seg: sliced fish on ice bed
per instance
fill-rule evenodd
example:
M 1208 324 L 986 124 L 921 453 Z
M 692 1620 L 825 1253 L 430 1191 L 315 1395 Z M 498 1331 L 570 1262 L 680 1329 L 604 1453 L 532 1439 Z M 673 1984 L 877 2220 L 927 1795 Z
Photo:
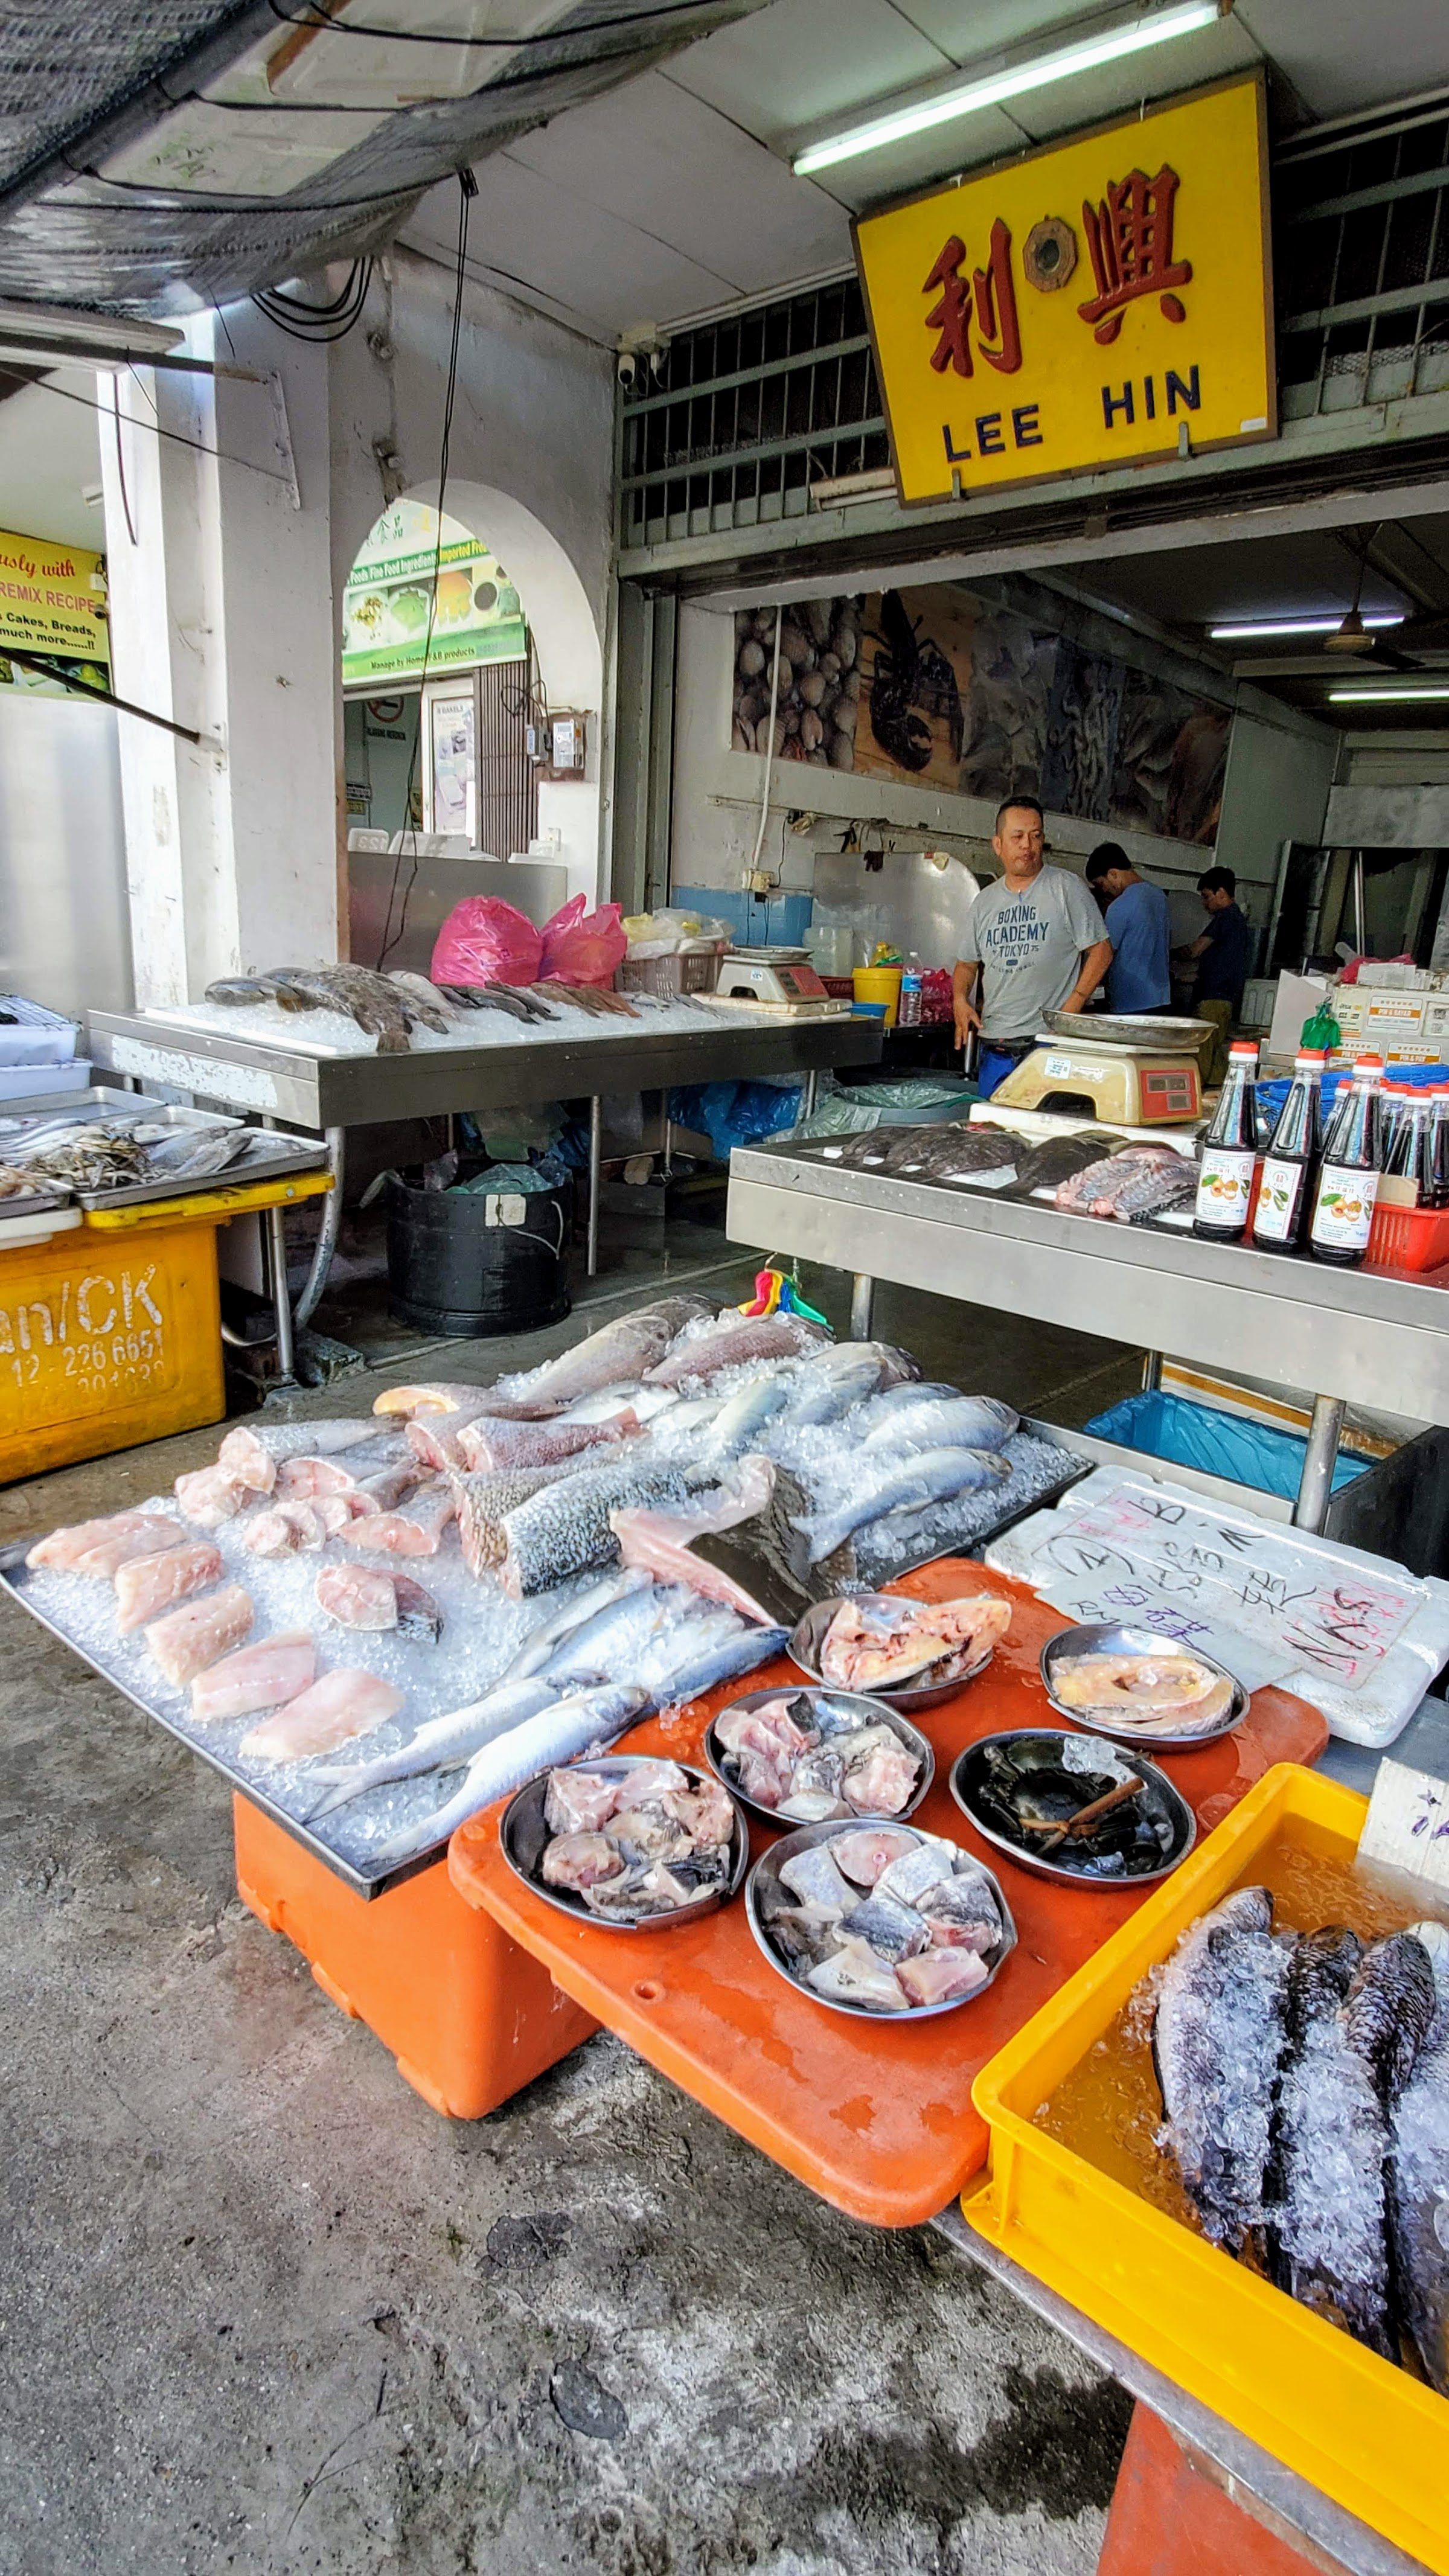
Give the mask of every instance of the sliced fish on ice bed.
M 621 1684 L 560 1699 L 486 1743 L 470 1761 L 462 1782 L 449 1800 L 376 1847 L 369 1856 L 375 1870 L 395 1869 L 444 1841 L 471 1816 L 535 1776 L 612 1742 L 647 1706 L 648 1694 L 636 1686 Z
M 205 1528 L 215 1528 L 233 1517 L 255 1499 L 256 1487 L 244 1485 L 216 1464 L 206 1469 L 184 1473 L 176 1477 L 173 1489 L 177 1503 L 186 1518 Z
M 248 1637 L 255 1613 L 251 1597 L 241 1585 L 231 1585 L 177 1608 L 145 1629 L 145 1645 L 168 1682 L 180 1687 L 191 1681 Z
M 294 1763 L 337 1748 L 339 1744 L 391 1720 L 403 1707 L 405 1694 L 390 1683 L 366 1670 L 343 1668 L 327 1672 L 243 1737 L 237 1751 L 250 1759 L 271 1763 Z
M 298 1552 L 320 1549 L 332 1533 L 319 1507 L 308 1501 L 296 1500 L 273 1505 L 250 1518 L 240 1541 L 247 1552 L 265 1558 L 275 1558 Z
M 220 1552 L 211 1542 L 189 1542 L 128 1562 L 116 1570 L 117 1629 L 122 1635 L 159 1618 L 165 1611 L 219 1582 L 224 1566 Z
M 134 1533 L 143 1533 L 157 1522 L 160 1516 L 139 1511 L 127 1511 L 53 1529 L 30 1547 L 25 1561 L 29 1568 L 50 1568 L 62 1571 L 74 1570 L 79 1560 L 108 1540 Z M 162 1547 L 175 1543 L 163 1536 Z
M 219 1449 L 216 1465 L 231 1480 L 258 1492 L 272 1492 L 281 1462 L 296 1457 L 326 1457 L 376 1439 L 378 1426 L 372 1419 L 322 1419 L 300 1424 L 274 1425 L 241 1424 L 226 1434 Z
M 384 1434 L 348 1453 L 345 1465 L 340 1458 L 306 1454 L 280 1461 L 273 1491 L 278 1500 L 316 1500 L 326 1497 L 342 1497 L 386 1483 L 389 1477 L 402 1477 L 404 1490 L 421 1480 L 417 1461 L 403 1447 L 401 1435 Z
M 746 1618 L 770 1625 L 798 1620 L 812 1595 L 808 1549 L 796 1523 L 809 1507 L 804 1490 L 788 1472 L 761 1455 L 745 1457 L 716 1496 L 681 1510 L 624 1506 L 609 1515 L 624 1565 L 647 1569 L 660 1582 L 685 1584 L 701 1596 L 726 1604 Z
M 1263 2222 L 1273 2096 L 1284 2047 L 1289 1953 L 1271 1937 L 1273 1904 L 1268 1889 L 1240 1889 L 1189 1927 L 1164 1969 L 1154 2022 L 1153 2054 L 1165 2112 L 1163 2142 L 1171 2150 L 1209 2240 L 1236 2256 Z
M 405 1779 L 461 1768 L 486 1744 L 563 1698 L 563 1690 L 539 1677 L 501 1685 L 481 1699 L 424 1723 L 402 1747 L 363 1763 L 333 1769 L 319 1768 L 311 1778 L 331 1784 L 322 1799 L 307 1811 L 303 1821 L 314 1822 L 374 1788 Z
M 1196 1166 L 1171 1146 L 1144 1145 L 1126 1148 L 1087 1167 L 1059 1185 L 1053 1202 L 1058 1209 L 1125 1221 L 1132 1217 L 1192 1196 L 1196 1187 Z
M 551 1464 L 596 1447 L 621 1442 L 644 1428 L 627 1406 L 614 1416 L 598 1422 L 564 1421 L 521 1422 L 484 1415 L 465 1425 L 456 1436 L 461 1463 L 468 1471 L 484 1473 Z
M 807 1528 L 811 1561 L 817 1563 L 830 1555 L 857 1531 L 895 1511 L 906 1511 L 1006 1481 L 1011 1465 L 997 1452 L 963 1447 L 919 1450 L 902 1461 L 860 1462 L 852 1494 L 829 1511 L 811 1516 Z
M 183 1544 L 187 1536 L 180 1523 L 157 1512 L 123 1516 L 132 1525 L 122 1530 L 114 1526 L 81 1554 L 73 1558 L 66 1569 L 91 1579 L 110 1580 L 126 1565 Z
M 777 1315 L 770 1317 L 721 1319 L 694 1335 L 687 1328 L 662 1360 L 643 1371 L 647 1384 L 667 1387 L 706 1381 L 723 1369 L 772 1358 L 802 1358 L 829 1342 L 829 1334 L 799 1316 Z
M 1441 1923 L 1423 1922 L 1412 1928 L 1430 1962 L 1436 1997 L 1435 2018 L 1393 2112 L 1391 2152 L 1388 2174 L 1391 2237 L 1400 2319 L 1417 2352 L 1429 2382 L 1442 2395 L 1449 2395 L 1449 1933 Z
M 417 1420 L 443 1417 L 459 1425 L 490 1409 L 495 1389 L 464 1382 L 414 1382 L 383 1391 L 374 1401 L 374 1414 L 388 1418 L 396 1417 Z
M 686 1488 L 678 1469 L 647 1466 L 630 1458 L 627 1443 L 623 1454 L 607 1465 L 585 1469 L 537 1491 L 501 1516 L 505 1550 L 497 1572 L 505 1589 L 515 1600 L 543 1590 L 618 1555 L 618 1543 L 609 1521 L 614 1508 L 684 1501 Z
M 196 1675 L 192 1685 L 192 1717 L 200 1724 L 212 1724 L 280 1706 L 306 1691 L 316 1676 L 316 1650 L 314 1638 L 307 1631 L 291 1631 L 228 1655 Z
M 573 1456 L 538 1467 L 477 1474 L 457 1473 L 452 1479 L 462 1556 L 470 1572 L 479 1578 L 498 1569 L 507 1550 L 504 1517 L 527 1499 L 551 1485 L 577 1473 L 585 1461 Z
M 436 1643 L 442 1634 L 443 1614 L 436 1600 L 423 1586 L 401 1572 L 341 1563 L 323 1568 L 316 1581 L 315 1596 L 321 1609 L 339 1624 L 360 1632 L 381 1633 L 395 1631 L 410 1642 Z
M 457 1512 L 457 1498 L 451 1486 L 444 1484 L 415 1496 L 408 1511 L 382 1512 L 359 1518 L 341 1533 L 344 1545 L 369 1554 L 382 1553 L 407 1557 L 429 1557 L 438 1553 L 444 1530 Z
M 933 1391 L 921 1394 L 919 1401 L 897 1403 L 883 1418 L 873 1405 L 862 1421 L 862 1450 L 870 1457 L 902 1447 L 961 1448 L 987 1452 L 1000 1450 L 1019 1427 L 1020 1416 L 1005 1404 L 989 1397 L 951 1393 L 943 1397 Z

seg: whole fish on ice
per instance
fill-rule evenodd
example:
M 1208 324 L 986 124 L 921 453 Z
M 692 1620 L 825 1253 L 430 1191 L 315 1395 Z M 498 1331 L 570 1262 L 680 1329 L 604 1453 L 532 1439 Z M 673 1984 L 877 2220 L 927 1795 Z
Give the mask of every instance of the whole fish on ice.
M 1415 2347 L 1431 2387 L 1449 2397 L 1449 1933 L 1440 1922 L 1421 1922 L 1412 1929 L 1429 1960 L 1435 1991 L 1435 2016 L 1392 2114 L 1388 2182 L 1390 2230 L 1400 2323 Z
M 568 1421 L 558 1417 L 543 1422 L 521 1422 L 484 1415 L 463 1426 L 456 1437 L 460 1459 L 467 1471 L 484 1473 L 551 1464 L 594 1448 L 627 1440 L 643 1428 L 627 1406 L 611 1417 L 597 1422 Z
M 874 1345 L 844 1344 L 803 1362 L 792 1382 L 782 1390 L 781 1426 L 800 1428 L 836 1422 L 872 1395 L 882 1383 L 882 1362 Z
M 500 1676 L 500 1682 L 521 1680 L 542 1671 L 561 1644 L 617 1601 L 652 1586 L 652 1577 L 642 1569 L 617 1569 L 590 1586 L 568 1603 L 539 1622 Z
M 1011 1472 L 1010 1463 L 997 1452 L 963 1447 L 919 1451 L 902 1461 L 868 1466 L 864 1454 L 852 1494 L 828 1512 L 814 1514 L 807 1526 L 812 1563 L 821 1561 L 859 1529 L 893 1512 L 913 1509 L 1006 1481 Z
M 1264 2219 L 1264 2184 L 1269 2162 L 1273 2095 L 1284 2047 L 1289 1954 L 1271 1937 L 1273 1898 L 1264 1887 L 1239 1889 L 1189 1927 L 1165 1967 L 1154 2020 L 1153 2055 L 1165 2113 L 1163 2142 L 1169 2147 L 1210 2241 L 1236 2256 Z
M 1019 1427 L 1020 1416 L 1003 1402 L 978 1395 L 953 1394 L 943 1400 L 933 1393 L 893 1409 L 883 1420 L 872 1406 L 862 1442 L 863 1452 L 873 1457 L 878 1451 L 893 1452 L 899 1447 L 962 1448 L 987 1452 L 1000 1450 Z
M 564 1694 L 559 1687 L 537 1676 L 526 1680 L 500 1684 L 482 1698 L 424 1723 L 402 1747 L 366 1762 L 333 1769 L 319 1767 L 310 1778 L 331 1784 L 322 1799 L 306 1811 L 304 1821 L 313 1822 L 378 1786 L 464 1766 L 486 1744 L 557 1702 Z
M 761 1360 L 803 1357 L 829 1340 L 828 1333 L 801 1317 L 777 1314 L 770 1317 L 721 1319 L 692 1338 L 686 1331 L 662 1359 L 644 1371 L 647 1384 L 668 1387 L 706 1381 L 721 1370 Z
M 614 1685 L 561 1698 L 483 1745 L 471 1760 L 459 1786 L 448 1801 L 377 1846 L 368 1856 L 376 1871 L 392 1870 L 445 1841 L 464 1821 L 538 1773 L 569 1762 L 595 1745 L 611 1743 L 647 1706 L 648 1693 L 633 1685 Z

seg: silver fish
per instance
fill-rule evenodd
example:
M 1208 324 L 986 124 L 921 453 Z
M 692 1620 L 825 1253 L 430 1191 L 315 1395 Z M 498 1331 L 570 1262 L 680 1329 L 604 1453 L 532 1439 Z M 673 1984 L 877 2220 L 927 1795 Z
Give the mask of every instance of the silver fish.
M 562 1643 L 616 1602 L 652 1584 L 652 1577 L 645 1569 L 625 1568 L 611 1573 L 538 1625 L 500 1676 L 501 1681 L 521 1680 L 541 1671 Z
M 651 1695 L 655 1707 L 682 1705 L 718 1684 L 753 1670 L 783 1652 L 790 1633 L 789 1628 L 765 1626 L 736 1618 L 733 1613 L 721 1613 L 718 1621 L 687 1625 L 681 1634 L 677 1657 L 666 1677 L 654 1682 Z M 728 1631 L 721 1624 L 726 1616 L 733 1623 Z
M 1390 2228 L 1401 2323 L 1415 2346 L 1429 2382 L 1442 2395 L 1449 2395 L 1449 1932 L 1438 1922 L 1422 1922 L 1412 1928 L 1430 1961 L 1436 1996 L 1435 2018 L 1394 2112 L 1388 2173 Z
M 724 1458 L 752 1445 L 760 1429 L 786 1405 L 792 1392 L 782 1370 L 762 1370 L 719 1407 L 711 1424 L 708 1445 L 711 1456 Z
M 680 1339 L 670 1349 L 667 1357 L 644 1372 L 650 1385 L 679 1386 L 694 1380 L 702 1383 L 725 1368 L 771 1359 L 802 1357 L 828 1340 L 827 1333 L 798 1316 L 777 1314 L 769 1317 L 745 1318 L 735 1315 L 733 1322 L 721 1322 L 688 1340 Z
M 562 1695 L 558 1688 L 538 1677 L 500 1685 L 479 1700 L 426 1722 L 401 1748 L 361 1764 L 313 1768 L 309 1780 L 329 1783 L 328 1794 L 305 1812 L 304 1821 L 312 1823 L 378 1786 L 436 1771 L 448 1771 L 469 1762 L 482 1746 L 556 1702 Z
M 948 1399 L 928 1398 L 918 1403 L 899 1406 L 884 1420 L 875 1419 L 872 1407 L 872 1427 L 866 1430 L 861 1448 L 868 1454 L 912 1445 L 962 1447 L 985 1451 L 1000 1450 L 1019 1426 L 1020 1416 L 1000 1401 L 977 1395 L 953 1394 Z
M 1268 1889 L 1240 1889 L 1190 1926 L 1165 1968 L 1154 2021 L 1153 2054 L 1166 2117 L 1163 2135 L 1211 2242 L 1236 2255 L 1262 2221 L 1274 2087 L 1285 2042 L 1285 1997 L 1290 1955 L 1271 1937 L 1272 1899 Z
M 961 1391 L 948 1383 L 905 1380 L 888 1386 L 870 1401 L 869 1422 L 872 1427 L 877 1427 L 896 1413 L 930 1401 L 954 1400 Z
M 597 1744 L 608 1744 L 647 1708 L 648 1694 L 635 1685 L 613 1685 L 558 1700 L 481 1747 L 471 1760 L 460 1786 L 447 1802 L 388 1839 L 369 1855 L 377 1872 L 396 1868 L 445 1841 L 465 1820 L 543 1771 L 570 1762 Z
M 650 1579 L 639 1581 L 639 1569 L 627 1569 L 634 1579 L 631 1587 L 574 1628 L 556 1646 L 541 1669 L 549 1680 L 561 1687 L 617 1679 L 638 1679 L 640 1660 L 671 1609 L 678 1606 Z
M 660 1359 L 670 1343 L 673 1329 L 668 1316 L 644 1311 L 615 1319 L 563 1354 L 532 1371 L 500 1378 L 495 1393 L 534 1412 L 549 1415 L 585 1396 L 637 1381 Z
M 840 1419 L 873 1394 L 881 1381 L 881 1362 L 869 1345 L 846 1344 L 805 1363 L 785 1397 L 781 1424 L 793 1428 L 823 1424 Z
M 865 1460 L 855 1492 L 830 1513 L 813 1517 L 807 1526 L 811 1561 L 818 1564 L 856 1531 L 894 1511 L 909 1510 L 1002 1482 L 1011 1474 L 1010 1463 L 996 1453 L 967 1448 L 923 1450 L 905 1460 L 865 1470 Z

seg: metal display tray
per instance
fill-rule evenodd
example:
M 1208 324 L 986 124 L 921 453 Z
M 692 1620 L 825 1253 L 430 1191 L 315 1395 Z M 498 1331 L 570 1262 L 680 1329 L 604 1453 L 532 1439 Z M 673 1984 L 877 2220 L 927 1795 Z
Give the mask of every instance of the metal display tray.
M 390 1873 L 368 1876 L 341 1857 L 314 1832 L 271 1799 L 252 1779 L 246 1778 L 205 1741 L 202 1729 L 192 1732 L 164 1710 L 141 1696 L 108 1660 L 79 1645 L 72 1635 L 41 1609 L 30 1596 L 29 1572 L 24 1559 L 34 1537 L 0 1549 L 0 1589 L 147 1718 L 163 1727 L 175 1740 L 217 1772 L 233 1791 L 240 1794 L 362 1899 L 373 1899 L 412 1876 L 437 1858 L 446 1841 L 426 1849 Z
M 200 1176 L 191 1182 L 171 1176 L 117 1190 L 83 1191 L 61 1188 L 59 1196 L 0 1204 L 0 1214 L 29 1213 L 73 1201 L 87 1211 L 100 1211 L 177 1198 L 249 1181 L 269 1180 L 324 1167 L 329 1157 L 325 1138 L 289 1135 L 261 1128 L 253 1132 L 263 1151 L 249 1145 L 246 1159 L 220 1173 Z M 16 1107 L 14 1114 L 28 1122 L 42 1116 L 54 1123 L 85 1125 L 105 1118 L 146 1116 L 152 1124 L 206 1131 L 241 1128 L 246 1122 L 232 1114 L 165 1103 L 148 1094 L 97 1084 L 82 1092 L 35 1095 Z M 4 1160 L 4 1129 L 0 1124 L 0 1160 Z

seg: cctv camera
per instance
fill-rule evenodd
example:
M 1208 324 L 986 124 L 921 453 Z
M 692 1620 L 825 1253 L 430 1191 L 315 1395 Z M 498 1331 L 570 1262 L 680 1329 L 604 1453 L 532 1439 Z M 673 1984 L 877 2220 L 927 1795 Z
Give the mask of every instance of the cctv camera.
M 617 355 L 616 369 L 619 382 L 627 390 L 631 390 L 635 383 L 638 370 L 638 361 L 634 352 L 622 349 Z

